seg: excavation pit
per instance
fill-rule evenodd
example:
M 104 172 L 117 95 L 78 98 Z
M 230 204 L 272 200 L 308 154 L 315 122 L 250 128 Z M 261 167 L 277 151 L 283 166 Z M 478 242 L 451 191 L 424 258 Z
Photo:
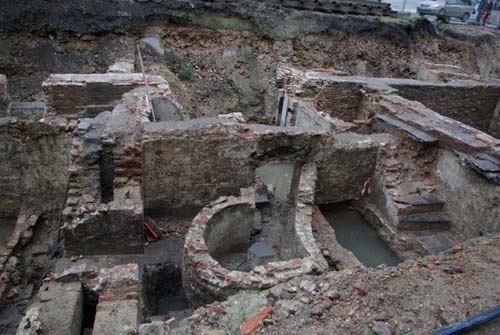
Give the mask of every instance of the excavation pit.
M 389 266 L 395 266 L 402 261 L 388 246 L 379 236 L 376 230 L 360 213 L 353 209 L 346 206 L 338 205 L 321 206 L 322 213 L 335 231 L 337 240 L 343 247 L 351 251 L 362 264 L 368 267 L 376 267 L 382 264 Z

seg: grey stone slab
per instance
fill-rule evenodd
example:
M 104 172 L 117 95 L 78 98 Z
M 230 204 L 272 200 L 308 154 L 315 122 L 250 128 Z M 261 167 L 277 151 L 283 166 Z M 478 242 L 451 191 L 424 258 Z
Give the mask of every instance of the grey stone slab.
M 97 311 L 94 324 L 93 335 L 123 335 L 130 334 L 137 330 L 140 318 L 139 302 L 133 299 L 131 300 L 125 300 L 110 302 L 103 302 L 98 304 Z
M 165 333 L 165 327 L 164 322 L 160 321 L 156 321 L 149 323 L 145 324 L 141 324 L 139 327 L 138 335 L 164 335 Z
M 423 213 L 404 215 L 399 218 L 398 227 L 399 229 L 410 230 L 443 230 L 449 228 L 450 220 L 441 212 L 430 212 L 428 213 Z
M 379 121 L 397 130 L 401 131 L 405 133 L 418 142 L 423 143 L 430 144 L 434 144 L 438 143 L 438 139 L 420 130 L 413 127 L 402 121 L 396 119 L 392 117 L 385 115 L 379 115 L 375 117 Z
M 40 313 L 39 317 L 47 334 L 56 335 L 80 335 L 83 313 L 83 294 L 82 287 L 80 282 L 61 283 L 51 282 L 46 286 L 41 288 L 39 295 L 41 301 L 40 308 Z
M 453 247 L 453 242 L 449 239 L 443 234 L 439 233 L 440 234 L 435 234 L 431 235 L 421 236 L 417 238 L 417 242 L 427 251 L 432 255 L 436 255 L 440 253 Z

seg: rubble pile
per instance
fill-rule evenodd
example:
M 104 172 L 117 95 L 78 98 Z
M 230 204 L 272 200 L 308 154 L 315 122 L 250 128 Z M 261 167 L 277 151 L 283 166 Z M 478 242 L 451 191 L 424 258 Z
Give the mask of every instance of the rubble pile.
M 404 262 L 397 267 L 369 269 L 359 267 L 315 276 L 302 276 L 259 293 L 242 292 L 231 297 L 225 302 L 212 304 L 199 309 L 178 329 L 173 330 L 171 334 L 198 334 L 214 332 L 218 334 L 234 334 L 241 330 L 242 334 L 264 333 L 269 334 L 381 334 L 425 334 L 434 329 L 448 325 L 496 305 L 500 297 L 500 288 L 495 283 L 500 272 L 497 248 L 500 242 L 499 235 L 492 235 L 488 237 L 472 240 L 443 254 Z

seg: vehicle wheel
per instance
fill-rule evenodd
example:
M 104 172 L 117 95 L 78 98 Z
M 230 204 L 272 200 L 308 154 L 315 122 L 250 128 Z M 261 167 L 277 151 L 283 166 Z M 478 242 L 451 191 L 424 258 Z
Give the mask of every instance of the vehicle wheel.
M 462 19 L 463 22 L 467 22 L 470 16 L 470 14 L 468 13 L 464 13 L 461 19 Z

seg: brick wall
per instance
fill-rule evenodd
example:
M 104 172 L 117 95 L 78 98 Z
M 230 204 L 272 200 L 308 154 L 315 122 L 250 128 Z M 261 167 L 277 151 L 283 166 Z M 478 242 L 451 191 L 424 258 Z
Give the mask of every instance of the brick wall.
M 51 74 L 48 79 L 42 83 L 44 98 L 50 111 L 54 112 L 59 115 L 64 115 L 78 117 L 93 117 L 103 111 L 111 111 L 120 101 L 124 94 L 140 86 L 144 85 L 142 74 L 134 73 L 109 73 L 105 74 Z M 168 88 L 167 82 L 159 76 L 147 75 L 148 84 L 153 88 L 160 86 L 164 86 Z
M 174 208 L 193 206 L 202 206 L 222 196 L 239 194 L 240 188 L 247 187 L 253 184 L 255 169 L 262 162 L 285 160 L 292 162 L 303 159 L 308 155 L 321 136 L 317 133 L 304 131 L 292 128 L 284 128 L 254 125 L 221 124 L 220 119 L 210 120 L 200 119 L 184 122 L 147 124 L 145 128 L 145 139 L 143 145 L 143 196 L 145 203 L 145 209 Z
M 344 121 L 351 122 L 358 118 L 358 109 L 362 96 L 360 89 L 362 86 L 356 83 L 339 82 L 337 83 L 331 83 L 321 89 L 316 97 L 316 105 L 318 110 L 328 113 L 330 116 L 338 118 Z
M 500 86 L 460 86 L 451 84 L 446 86 L 440 85 L 390 85 L 398 90 L 398 94 L 406 99 L 418 101 L 436 112 L 464 123 L 476 128 L 486 133 L 490 133 L 490 124 L 492 120 L 495 108 L 500 98 Z

